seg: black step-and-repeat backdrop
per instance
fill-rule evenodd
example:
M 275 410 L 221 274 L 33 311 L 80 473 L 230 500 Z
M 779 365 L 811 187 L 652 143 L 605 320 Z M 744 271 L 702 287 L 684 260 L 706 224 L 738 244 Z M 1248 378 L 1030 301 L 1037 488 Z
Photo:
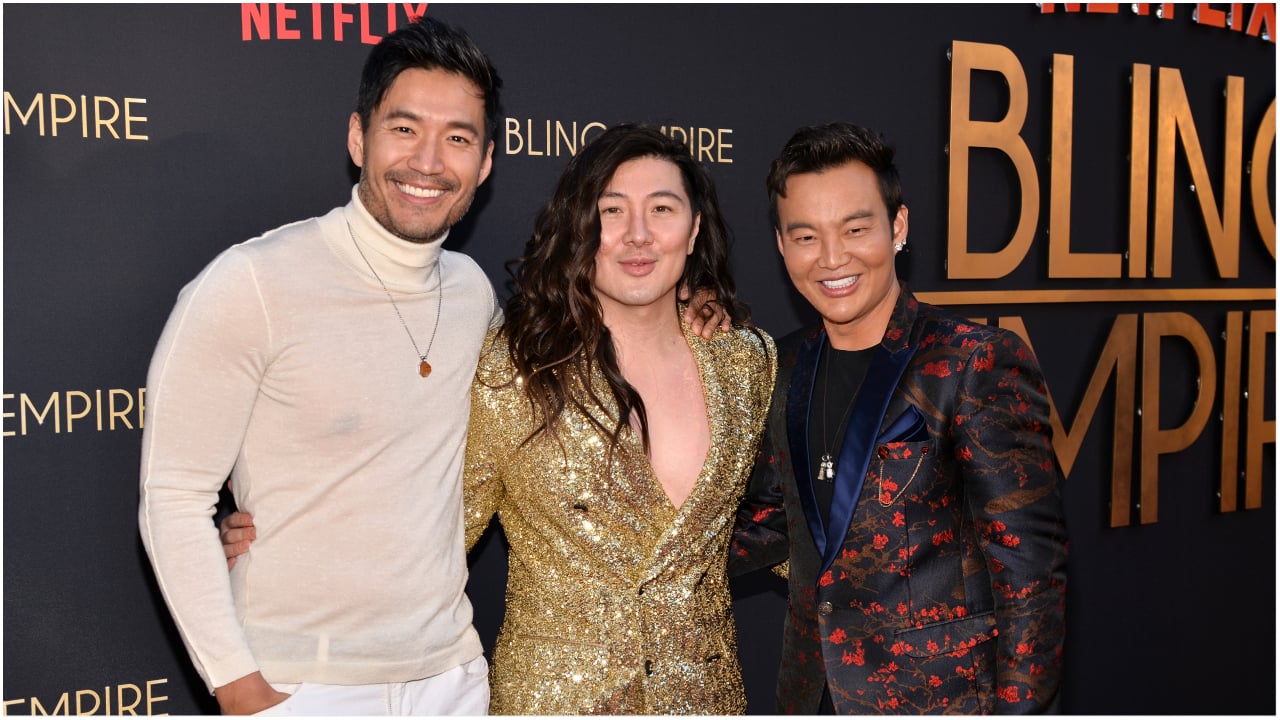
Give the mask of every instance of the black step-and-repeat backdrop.
M 289 4 L 3 6 L 3 704 L 6 713 L 203 713 L 217 710 L 193 673 L 157 590 L 135 529 L 139 451 L 148 360 L 178 290 L 226 246 L 346 202 L 354 176 L 344 144 L 360 68 L 370 44 L 422 12 L 463 25 L 491 55 L 507 82 L 493 174 L 449 245 L 476 258 L 506 297 L 505 261 L 517 254 L 567 158 L 609 123 L 646 120 L 685 140 L 713 172 L 736 235 L 732 267 L 757 322 L 777 337 L 813 319 L 785 277 L 767 218 L 764 178 L 769 161 L 797 126 L 843 118 L 879 129 L 896 143 L 911 212 L 908 282 L 923 298 L 1017 330 L 1034 346 L 1050 383 L 1071 538 L 1065 709 L 1068 713 L 1276 713 L 1275 294 L 1275 6 L 1268 4 L 914 6 Z M 765 572 L 737 582 L 735 606 L 752 713 L 771 713 L 784 601 L 778 582 Z M 506 555 L 500 531 L 492 531 L 472 557 L 471 593 L 484 642 L 491 644 L 501 619 Z

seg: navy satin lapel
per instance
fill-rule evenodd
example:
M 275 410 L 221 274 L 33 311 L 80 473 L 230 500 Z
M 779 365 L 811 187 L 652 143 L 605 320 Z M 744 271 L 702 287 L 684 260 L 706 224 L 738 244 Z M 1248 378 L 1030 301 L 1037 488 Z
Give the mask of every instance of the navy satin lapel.
M 819 548 L 824 561 L 818 574 L 819 578 L 830 568 L 849 530 L 857 501 L 860 496 L 873 449 L 889 403 L 916 348 L 910 345 L 895 353 L 891 353 L 882 346 L 878 346 L 861 386 L 852 415 L 849 420 L 837 467 L 834 493 L 824 549 Z
M 820 333 L 817 340 L 806 340 L 799 350 L 789 386 L 786 414 L 787 436 L 798 494 L 812 536 L 816 545 L 819 556 L 824 556 L 826 534 L 813 490 L 813 477 L 809 455 L 809 443 L 808 420 L 818 359 L 826 341 L 826 333 Z

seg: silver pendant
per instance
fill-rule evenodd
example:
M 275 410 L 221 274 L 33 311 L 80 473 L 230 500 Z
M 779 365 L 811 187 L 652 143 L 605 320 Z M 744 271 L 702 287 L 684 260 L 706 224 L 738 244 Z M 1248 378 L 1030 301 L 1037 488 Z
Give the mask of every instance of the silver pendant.
M 823 454 L 821 458 L 817 478 L 820 481 L 824 480 L 831 481 L 834 477 L 834 471 L 833 460 L 830 454 Z

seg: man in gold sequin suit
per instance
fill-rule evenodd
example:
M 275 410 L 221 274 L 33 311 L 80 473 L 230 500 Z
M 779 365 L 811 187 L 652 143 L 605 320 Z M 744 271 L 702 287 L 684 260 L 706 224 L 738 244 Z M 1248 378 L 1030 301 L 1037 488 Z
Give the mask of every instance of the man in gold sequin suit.
M 465 478 L 468 547 L 476 541 L 496 511 L 511 547 L 505 620 L 494 650 L 491 690 L 493 714 L 653 713 L 738 714 L 746 711 L 726 565 L 733 520 L 752 466 L 774 379 L 774 345 L 767 335 L 739 324 L 746 318 L 727 270 L 728 235 L 709 176 L 680 144 L 649 128 L 617 125 L 594 140 L 570 162 L 542 213 L 518 267 L 504 327 L 490 335 L 474 382 Z M 706 342 L 681 321 L 675 292 L 679 283 L 714 293 L 736 325 Z
M 1064 630 L 1066 536 L 1061 499 L 1061 474 L 1053 452 L 1044 379 L 1030 349 L 1012 332 L 978 324 L 918 301 L 898 282 L 894 265 L 907 240 L 907 212 L 891 149 L 873 132 L 843 122 L 798 130 L 772 166 L 768 182 L 779 249 L 792 282 L 823 318 L 821 325 L 798 331 L 780 341 L 777 383 L 761 453 L 732 551 L 735 572 L 789 560 L 789 599 L 777 696 L 779 713 L 802 714 L 1036 713 L 1054 709 L 1060 684 Z
M 497 513 L 511 544 L 506 619 L 494 653 L 491 711 L 496 714 L 645 713 L 735 714 L 746 710 L 725 564 L 733 518 L 750 472 L 773 385 L 775 352 L 771 337 L 744 326 L 748 311 L 737 299 L 727 267 L 728 234 L 709 175 L 680 144 L 651 129 L 620 125 L 594 140 L 570 162 L 522 258 L 503 327 L 486 338 L 473 386 L 464 498 L 468 550 Z M 713 333 L 709 315 L 677 312 L 676 284 L 716 299 L 728 332 Z M 246 553 L 254 519 L 237 512 L 221 524 L 227 557 Z

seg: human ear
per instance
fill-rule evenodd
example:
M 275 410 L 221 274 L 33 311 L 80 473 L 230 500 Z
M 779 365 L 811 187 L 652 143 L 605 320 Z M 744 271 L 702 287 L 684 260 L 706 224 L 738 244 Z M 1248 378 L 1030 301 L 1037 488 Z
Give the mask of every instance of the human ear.
M 364 152 L 363 147 L 364 129 L 358 113 L 353 112 L 349 118 L 348 139 L 348 149 L 352 162 L 358 167 L 363 167 Z

